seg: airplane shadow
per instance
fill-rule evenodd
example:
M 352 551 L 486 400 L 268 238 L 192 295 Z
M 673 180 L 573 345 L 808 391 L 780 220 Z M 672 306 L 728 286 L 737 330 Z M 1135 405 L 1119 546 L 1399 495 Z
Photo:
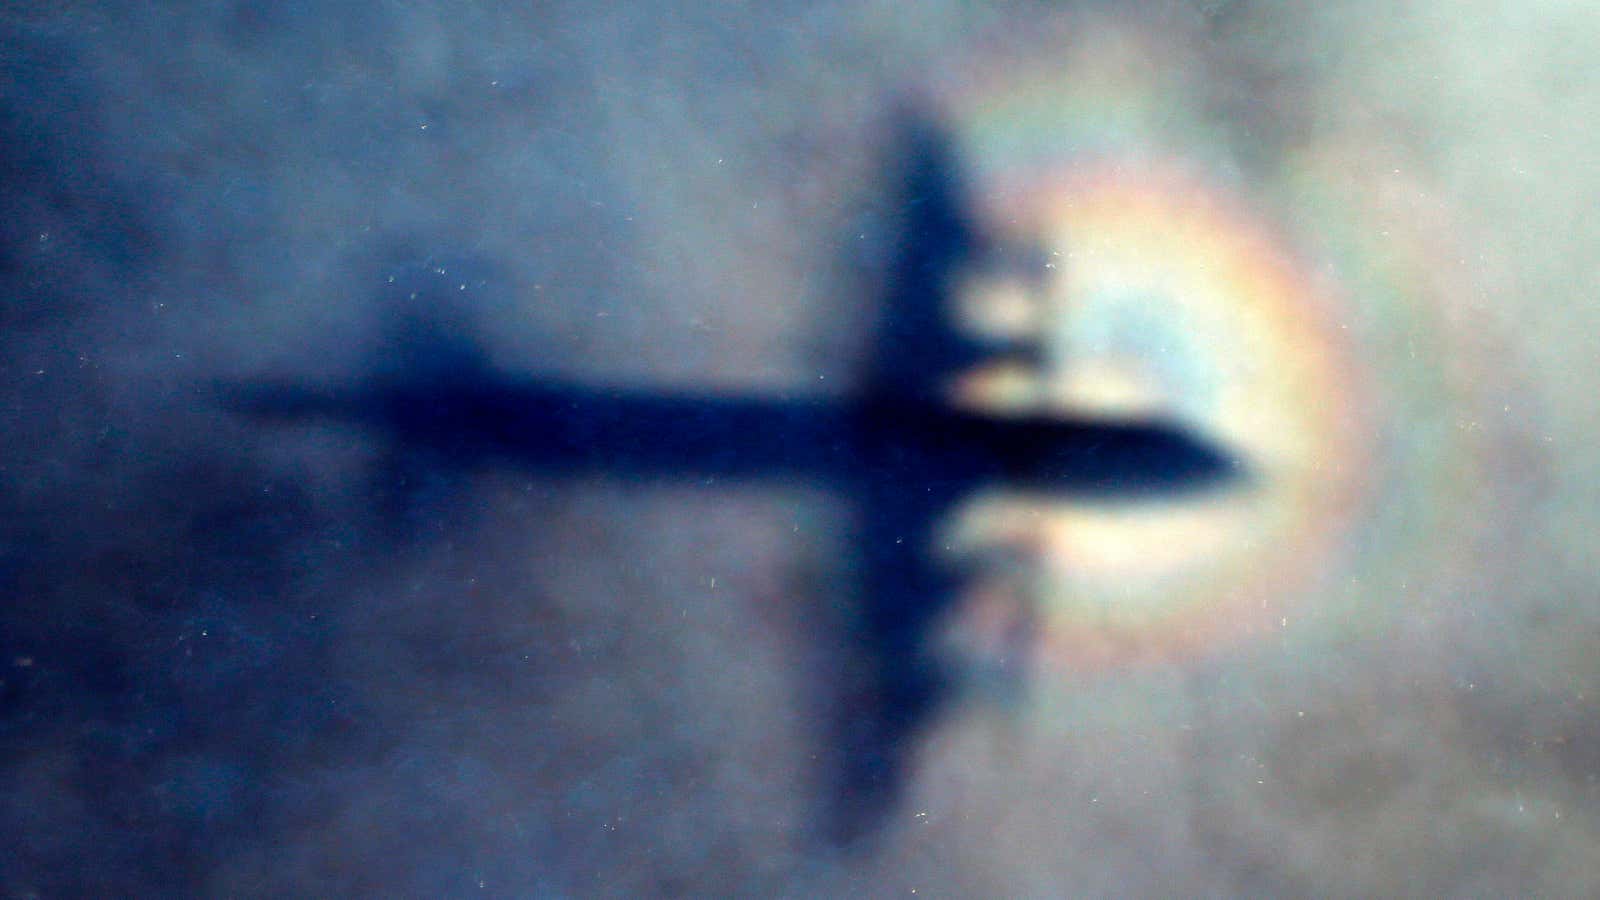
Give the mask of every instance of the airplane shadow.
M 461 301 L 432 266 L 407 265 L 386 288 L 379 302 L 398 306 L 388 360 L 362 383 L 345 390 L 262 383 L 224 387 L 223 400 L 235 410 L 267 419 L 334 419 L 359 424 L 388 441 L 387 461 L 378 474 L 392 521 L 406 522 L 460 471 L 486 463 L 513 464 L 544 472 L 600 473 L 620 479 L 746 480 L 822 484 L 855 503 L 860 517 L 852 555 L 857 584 L 839 589 L 855 598 L 857 614 L 845 632 L 817 635 L 829 651 L 855 660 L 821 688 L 826 725 L 823 781 L 830 786 L 814 830 L 828 846 L 853 847 L 868 841 L 902 792 L 916 740 L 950 694 L 953 678 L 930 649 L 930 634 L 957 599 L 961 580 L 932 549 L 938 525 L 955 503 L 992 484 L 1077 496 L 1135 496 L 1204 488 L 1242 477 L 1241 468 L 1223 452 L 1170 422 L 1109 424 L 1044 416 L 995 418 L 949 407 L 941 392 L 947 378 L 1007 348 L 988 347 L 965 336 L 949 314 L 951 275 L 989 251 L 966 215 L 958 166 L 946 137 L 927 119 L 906 115 L 894 154 L 901 223 L 881 302 L 880 325 L 856 395 L 847 399 L 797 400 L 723 394 L 677 395 L 627 391 L 513 377 L 490 367 L 464 319 L 452 311 Z

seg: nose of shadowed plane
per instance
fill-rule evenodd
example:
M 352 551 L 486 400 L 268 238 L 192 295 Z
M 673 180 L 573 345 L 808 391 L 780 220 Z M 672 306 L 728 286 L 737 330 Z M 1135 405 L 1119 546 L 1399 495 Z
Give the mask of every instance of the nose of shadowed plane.
M 1036 606 L 1040 666 L 1077 671 L 1203 658 L 1270 631 L 1288 613 L 1283 604 L 1324 569 L 1372 490 L 1376 429 L 1369 381 L 1362 373 L 1342 291 L 1306 259 L 1274 210 L 1212 157 L 1205 143 L 1175 138 L 1170 115 L 1132 121 L 1101 108 L 1094 95 L 1114 79 L 1122 92 L 1164 92 L 1116 65 L 1128 48 L 1109 41 L 1106 48 L 1086 47 L 1071 66 L 1051 63 L 1034 76 L 954 78 L 943 108 L 972 186 L 974 225 L 994 253 L 974 260 L 956 280 L 955 302 L 968 328 L 983 338 L 1034 347 L 1030 357 L 976 366 L 952 384 L 957 404 L 1003 417 L 1087 421 L 1124 427 L 1157 420 L 1174 426 L 1163 453 L 1133 432 L 1114 452 L 1088 453 L 1079 469 L 1115 488 L 1095 496 L 1055 497 L 998 489 L 969 505 L 952 527 L 954 553 L 988 559 L 1000 546 L 1034 575 L 1018 580 L 1019 603 Z M 1035 264 L 1019 272 L 1006 248 L 1025 248 Z M 995 635 L 967 636 L 969 646 L 998 646 Z M 984 629 L 981 616 L 961 627 Z

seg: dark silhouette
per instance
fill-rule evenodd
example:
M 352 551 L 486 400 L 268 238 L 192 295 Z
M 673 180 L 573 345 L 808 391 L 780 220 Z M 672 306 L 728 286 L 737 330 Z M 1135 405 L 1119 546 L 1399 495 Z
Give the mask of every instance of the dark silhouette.
M 987 348 L 961 335 L 947 315 L 949 273 L 986 252 L 967 220 L 947 141 L 926 123 L 909 116 L 900 159 L 904 188 L 899 247 L 888 281 L 879 336 L 860 391 L 849 399 L 789 400 L 723 395 L 666 395 L 508 378 L 485 364 L 459 322 L 444 327 L 427 305 L 452 299 L 434 268 L 414 266 L 398 289 L 411 300 L 392 359 L 364 384 L 345 391 L 259 384 L 228 389 L 227 400 L 236 409 L 267 417 L 327 417 L 358 423 L 390 436 L 400 471 L 452 470 L 492 461 L 519 463 L 546 471 L 603 471 L 625 478 L 759 479 L 823 482 L 858 501 L 861 517 L 857 555 L 863 595 L 853 646 L 865 661 L 861 683 L 837 686 L 829 778 L 836 784 L 823 827 L 832 841 L 846 845 L 871 831 L 903 782 L 908 744 L 948 690 L 948 678 L 927 648 L 927 633 L 952 601 L 956 580 L 930 551 L 932 531 L 952 504 L 988 483 L 1061 495 L 1136 495 L 1205 487 L 1239 475 L 1237 463 L 1168 422 L 1113 424 L 1049 416 L 991 417 L 950 407 L 940 393 L 949 376 L 1005 348 Z

